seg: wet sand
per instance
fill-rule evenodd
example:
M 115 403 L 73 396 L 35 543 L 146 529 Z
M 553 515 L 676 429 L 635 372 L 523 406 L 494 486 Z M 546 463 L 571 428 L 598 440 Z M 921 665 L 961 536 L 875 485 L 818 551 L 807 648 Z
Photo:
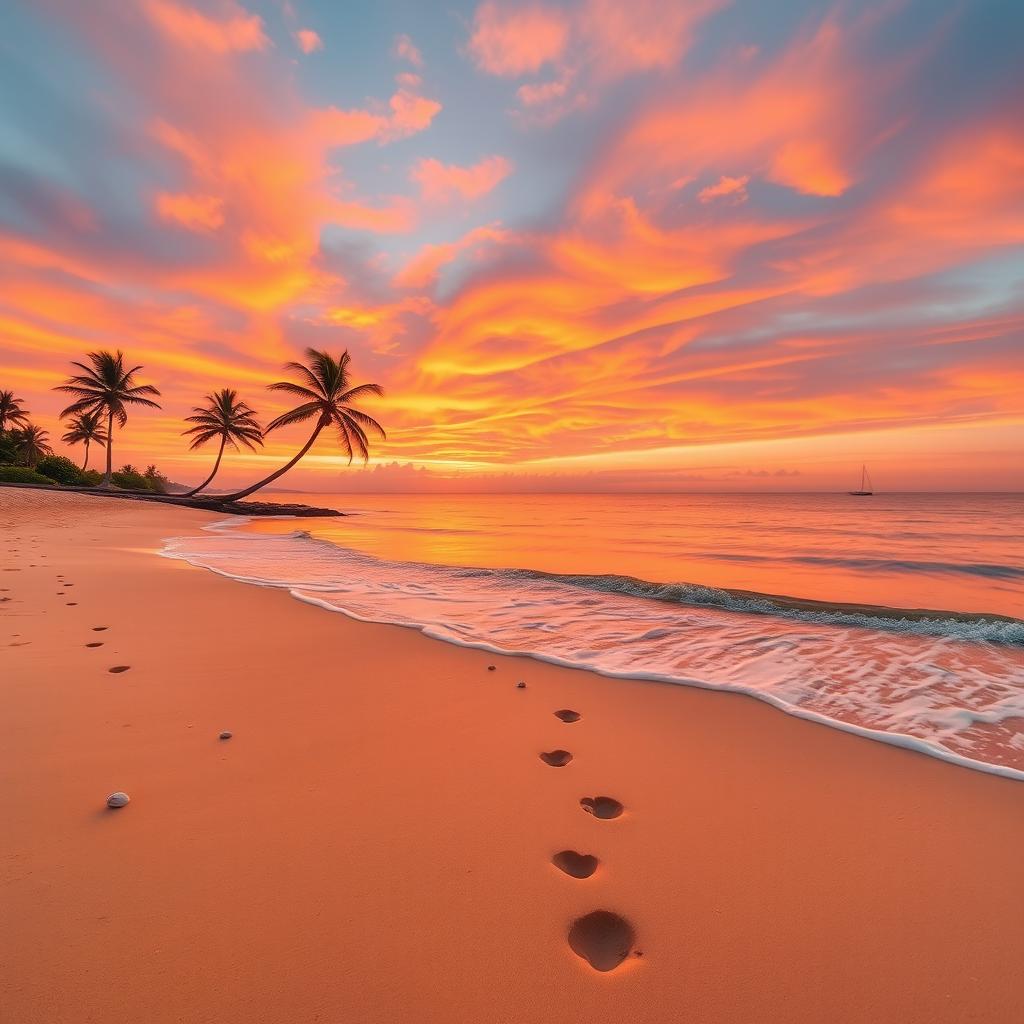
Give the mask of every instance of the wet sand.
M 217 516 L 165 506 L 0 488 L 0 811 L 4 921 L 0 935 L 0 1007 L 13 1024 L 168 1022 L 594 1022 L 1013 1022 L 1024 1000 L 1018 953 L 1024 944 L 1024 786 L 797 720 L 746 697 L 622 680 L 449 646 L 398 627 L 365 624 L 156 556 L 162 537 L 191 533 Z M 104 803 L 118 789 L 132 798 L 120 811 Z

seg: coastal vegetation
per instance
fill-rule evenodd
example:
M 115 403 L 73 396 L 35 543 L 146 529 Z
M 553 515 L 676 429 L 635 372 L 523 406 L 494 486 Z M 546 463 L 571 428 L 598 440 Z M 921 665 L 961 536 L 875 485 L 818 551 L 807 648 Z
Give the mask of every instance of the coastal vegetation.
M 72 445 L 84 442 L 85 456 L 81 470 L 88 468 L 90 444 L 94 443 L 103 448 L 108 440 L 108 434 L 103 428 L 101 414 L 97 411 L 80 413 L 72 417 L 68 423 L 69 429 L 62 437 L 63 442 Z
M 312 447 L 323 430 L 332 425 L 337 428 L 338 443 L 352 463 L 355 452 L 366 462 L 369 456 L 368 430 L 382 438 L 386 436 L 384 430 L 377 421 L 354 406 L 351 402 L 365 395 L 383 396 L 383 389 L 377 384 L 351 385 L 349 374 L 350 355 L 345 350 L 337 360 L 324 352 L 310 348 L 305 351 L 310 365 L 294 362 L 285 363 L 285 369 L 293 372 L 301 382 L 281 381 L 269 385 L 270 390 L 283 392 L 302 399 L 299 405 L 273 420 L 266 428 L 266 434 L 282 427 L 315 419 L 316 425 L 308 440 L 295 456 L 281 468 L 251 486 L 227 496 L 225 500 L 240 500 L 282 476 L 297 464 Z
M 190 448 L 194 450 L 215 439 L 219 441 L 218 452 L 211 472 L 200 484 L 186 492 L 183 496 L 192 496 L 207 487 L 218 472 L 226 445 L 230 444 L 236 452 L 240 443 L 252 451 L 263 444 L 263 432 L 256 418 L 256 411 L 239 399 L 236 390 L 226 388 L 206 396 L 205 405 L 194 408 L 193 414 L 185 420 L 194 425 L 182 432 L 184 436 L 192 436 Z
M 89 364 L 72 362 L 82 373 L 71 376 L 66 383 L 54 389 L 75 396 L 76 400 L 61 412 L 61 418 L 86 413 L 106 417 L 106 471 L 100 486 L 110 486 L 113 477 L 112 462 L 113 434 L 115 421 L 120 428 L 124 428 L 128 420 L 127 407 L 135 405 L 159 409 L 159 405 L 150 396 L 157 397 L 161 394 L 155 386 L 135 384 L 135 376 L 143 367 L 125 368 L 124 355 L 119 349 L 115 354 L 105 350 L 88 353 Z
M 351 465 L 355 457 L 368 462 L 372 437 L 386 438 L 382 425 L 355 404 L 363 397 L 384 395 L 380 384 L 353 384 L 350 375 L 351 356 L 345 350 L 337 356 L 311 347 L 305 352 L 307 363 L 289 362 L 284 366 L 293 379 L 270 383 L 268 389 L 299 399 L 298 404 L 262 427 L 256 411 L 230 387 L 210 392 L 185 420 L 188 425 L 182 432 L 193 451 L 215 442 L 218 450 L 209 474 L 191 489 L 172 484 L 153 463 L 142 471 L 127 463 L 115 471 L 112 452 L 115 428 L 125 429 L 130 408 L 160 409 L 158 387 L 137 381 L 144 366 L 127 366 L 124 352 L 103 350 L 88 353 L 85 361 L 71 363 L 79 371 L 53 390 L 72 395 L 75 400 L 59 413 L 66 429 L 60 439 L 69 446 L 84 445 L 83 465 L 53 451 L 48 431 L 33 421 L 22 400 L 12 390 L 0 390 L 0 483 L 126 490 L 190 498 L 207 488 L 218 474 L 226 449 L 256 451 L 270 432 L 295 424 L 313 422 L 312 432 L 297 453 L 273 473 L 220 499 L 226 502 L 240 500 L 278 479 L 300 462 L 328 426 L 334 428 L 336 443 Z M 88 468 L 92 444 L 105 450 L 106 462 L 104 473 Z

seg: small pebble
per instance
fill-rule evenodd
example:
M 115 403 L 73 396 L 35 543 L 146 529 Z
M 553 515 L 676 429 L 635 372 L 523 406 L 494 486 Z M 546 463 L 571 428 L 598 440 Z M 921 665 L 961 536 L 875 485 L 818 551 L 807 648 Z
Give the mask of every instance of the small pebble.
M 496 666 L 492 665 L 488 665 L 487 668 L 488 671 L 494 671 L 496 670 Z
M 122 808 L 130 802 L 130 797 L 125 793 L 121 791 L 117 791 L 108 796 L 107 801 L 107 806 L 114 809 Z
M 231 731 L 226 730 L 219 733 L 219 740 L 227 740 L 232 738 L 233 734 Z
M 522 689 L 526 688 L 526 682 L 521 680 L 516 683 L 516 687 Z

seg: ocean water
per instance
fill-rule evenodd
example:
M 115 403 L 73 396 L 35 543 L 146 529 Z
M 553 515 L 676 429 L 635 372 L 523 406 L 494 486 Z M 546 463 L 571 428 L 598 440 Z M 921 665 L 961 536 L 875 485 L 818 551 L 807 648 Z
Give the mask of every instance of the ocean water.
M 249 583 L 287 588 L 296 598 L 361 619 L 414 627 L 439 640 L 532 657 L 618 676 L 747 693 L 798 716 L 1008 777 L 1024 779 L 1024 498 L 1020 495 L 732 495 L 658 495 L 274 496 L 338 508 L 351 514 L 341 519 L 226 520 L 196 536 L 170 539 L 164 553 Z

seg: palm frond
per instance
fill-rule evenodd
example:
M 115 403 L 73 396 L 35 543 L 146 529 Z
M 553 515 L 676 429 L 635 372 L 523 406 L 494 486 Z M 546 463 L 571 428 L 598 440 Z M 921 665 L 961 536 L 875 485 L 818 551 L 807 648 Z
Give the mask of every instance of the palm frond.
M 359 385 L 350 389 L 338 396 L 337 401 L 340 403 L 348 403 L 366 394 L 372 394 L 380 397 L 384 397 L 384 390 L 380 385 L 371 383 Z
M 304 365 L 295 361 L 284 364 L 284 369 L 297 375 L 306 382 L 306 386 L 315 394 L 319 397 L 325 397 L 325 391 L 322 378 Z
M 266 426 L 264 433 L 268 433 L 281 427 L 306 421 L 315 415 L 322 414 L 322 405 L 317 402 L 309 402 L 279 416 Z
M 204 431 L 194 427 L 194 431 L 198 431 L 190 444 L 190 450 L 194 450 L 204 445 L 209 441 L 220 436 L 219 430 L 206 430 Z M 193 431 L 187 431 L 186 434 L 193 433 Z
M 372 417 L 365 413 L 351 406 L 344 406 L 343 411 L 363 427 L 368 428 L 378 434 L 380 438 L 386 440 L 386 434 L 383 427 Z
M 319 392 L 288 381 L 282 381 L 268 385 L 268 390 L 277 391 L 281 391 L 311 400 L 323 401 L 323 395 Z

